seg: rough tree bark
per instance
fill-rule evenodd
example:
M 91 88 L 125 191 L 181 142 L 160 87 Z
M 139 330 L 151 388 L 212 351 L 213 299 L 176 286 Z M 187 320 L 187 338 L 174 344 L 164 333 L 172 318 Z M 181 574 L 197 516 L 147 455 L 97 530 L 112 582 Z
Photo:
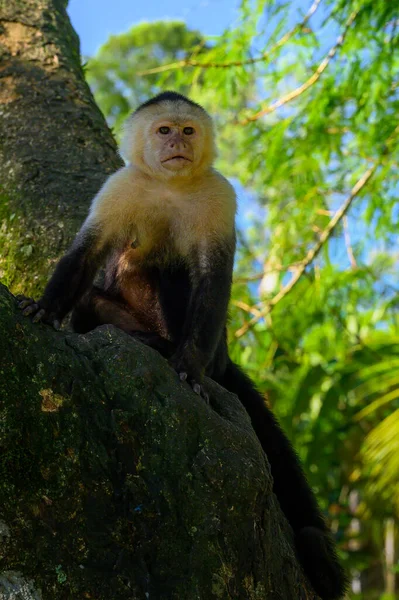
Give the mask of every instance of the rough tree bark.
M 121 160 L 116 153 L 115 143 L 102 115 L 93 100 L 80 64 L 79 41 L 69 21 L 63 0 L 0 0 L 0 278 L 15 291 L 23 290 L 34 295 L 40 293 L 57 259 L 69 244 L 86 215 L 89 203 L 107 175 L 121 165 Z
M 209 381 L 213 402 L 207 407 L 176 375 L 156 352 L 148 349 L 112 327 L 103 327 L 85 336 L 55 331 L 43 325 L 34 326 L 17 311 L 15 299 L 4 286 L 0 286 L 0 600 L 155 599 L 314 599 L 294 556 L 290 530 L 271 491 L 271 479 L 267 463 L 239 400 Z M 79 61 L 78 44 L 61 0 L 0 0 L 0 205 L 2 258 L 0 263 L 3 279 L 17 290 L 40 292 L 56 258 L 65 248 L 84 217 L 88 203 L 107 174 L 120 164 L 112 137 L 85 84 Z
M 152 599 L 201 600 L 223 599 L 313 600 L 317 597 L 309 590 L 294 555 L 289 528 L 272 493 L 269 467 L 245 412 L 237 398 L 210 381 L 211 407 L 207 405 L 179 380 L 162 356 L 109 325 L 83 336 L 55 331 L 44 325 L 33 325 L 17 311 L 16 301 L 4 286 L 0 286 L 0 512 L 0 600 L 71 600 L 87 598 L 98 600 Z

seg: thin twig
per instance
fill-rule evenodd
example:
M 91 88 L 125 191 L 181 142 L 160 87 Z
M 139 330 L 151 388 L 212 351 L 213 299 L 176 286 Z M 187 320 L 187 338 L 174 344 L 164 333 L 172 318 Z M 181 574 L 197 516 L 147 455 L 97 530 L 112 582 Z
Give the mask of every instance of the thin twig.
M 260 314 L 260 310 L 255 306 L 248 305 L 248 304 L 242 301 L 240 301 L 232 300 L 231 302 L 233 306 L 235 306 L 240 309 L 248 313 L 257 316 L 261 315 Z
M 299 263 L 298 261 L 295 262 L 288 265 L 274 266 L 275 267 L 265 269 L 259 273 L 254 274 L 252 275 L 244 276 L 236 278 L 233 282 L 234 284 L 247 283 L 255 281 L 262 279 L 266 276 L 271 274 L 275 272 L 283 272 L 295 271 Z
M 354 255 L 353 250 L 351 243 L 348 225 L 348 219 L 346 215 L 343 218 L 343 227 L 345 244 L 348 256 L 352 269 L 356 269 L 357 267 L 357 263 Z
M 303 29 L 311 17 L 316 12 L 321 0 L 314 0 L 309 10 L 301 22 L 297 23 L 294 27 L 280 38 L 270 49 L 259 56 L 240 61 L 214 62 L 203 62 L 189 58 L 143 71 L 135 73 L 142 76 L 164 72 L 170 70 L 174 70 L 189 67 L 212 68 L 222 68 L 241 67 L 258 63 L 267 60 L 276 50 L 282 46 L 299 31 Z
M 299 263 L 295 273 L 289 282 L 268 302 L 264 308 L 259 311 L 259 314 L 246 323 L 235 333 L 235 337 L 239 338 L 243 335 L 255 324 L 262 318 L 269 314 L 277 304 L 280 301 L 293 289 L 305 271 L 306 267 L 316 258 L 323 246 L 331 236 L 336 227 L 346 214 L 355 198 L 368 182 L 387 156 L 391 145 L 395 139 L 399 131 L 399 124 L 387 139 L 385 143 L 385 147 L 382 155 L 362 176 L 356 183 L 352 189 L 348 197 L 338 210 L 330 220 L 327 226 L 320 236 L 316 244 L 307 253 L 303 260 Z
M 273 112 L 284 105 L 301 95 L 310 88 L 313 84 L 317 82 L 336 54 L 338 50 L 342 45 L 349 30 L 360 10 L 359 9 L 351 14 L 346 23 L 343 31 L 339 36 L 336 41 L 310 78 L 303 84 L 269 105 L 263 109 L 239 122 L 240 125 L 245 125 Z

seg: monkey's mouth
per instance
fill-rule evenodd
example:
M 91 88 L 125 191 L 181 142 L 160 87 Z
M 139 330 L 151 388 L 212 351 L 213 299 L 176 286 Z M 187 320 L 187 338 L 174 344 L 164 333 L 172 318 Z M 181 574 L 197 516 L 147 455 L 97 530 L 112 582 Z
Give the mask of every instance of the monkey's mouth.
M 172 161 L 176 161 L 178 162 L 182 161 L 193 162 L 189 158 L 182 155 L 177 155 L 168 158 L 162 161 L 162 163 L 166 163 Z

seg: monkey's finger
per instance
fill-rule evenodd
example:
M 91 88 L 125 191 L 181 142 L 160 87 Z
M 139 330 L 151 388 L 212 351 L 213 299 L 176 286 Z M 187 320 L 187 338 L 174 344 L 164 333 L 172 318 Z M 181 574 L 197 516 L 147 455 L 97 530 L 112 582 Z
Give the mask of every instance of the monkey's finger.
M 40 309 L 34 317 L 33 316 L 32 322 L 35 323 L 39 322 L 45 314 L 45 310 L 44 309 Z
M 23 315 L 26 316 L 27 316 L 35 312 L 40 308 L 38 304 L 34 303 L 27 306 L 28 307 L 23 310 Z
M 203 386 L 193 380 L 191 383 L 193 391 L 197 394 L 201 396 L 204 400 L 206 404 L 209 404 L 209 396 L 207 392 L 205 390 Z
M 185 372 L 180 372 L 179 375 L 180 380 L 183 382 L 187 380 L 187 373 Z
M 201 388 L 200 384 L 196 383 L 193 383 L 192 387 L 194 392 L 199 395 L 201 395 Z
M 18 307 L 21 309 L 23 309 L 25 308 L 35 302 L 34 301 L 32 298 L 30 298 L 24 297 L 24 301 L 23 299 L 20 303 L 19 301 Z

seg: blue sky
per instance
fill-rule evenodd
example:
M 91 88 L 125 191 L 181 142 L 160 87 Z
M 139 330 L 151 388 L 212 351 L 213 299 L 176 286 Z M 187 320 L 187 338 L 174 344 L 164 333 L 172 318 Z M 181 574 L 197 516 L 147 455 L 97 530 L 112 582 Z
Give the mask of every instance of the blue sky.
M 73 25 L 81 41 L 81 53 L 85 56 L 93 55 L 111 34 L 116 34 L 126 31 L 133 25 L 143 21 L 149 21 L 165 19 L 177 19 L 184 20 L 190 28 L 197 28 L 204 34 L 208 35 L 219 34 L 234 21 L 238 0 L 166 0 L 147 0 L 147 2 L 135 2 L 131 0 L 115 0 L 111 2 L 107 0 L 69 0 L 68 12 Z

